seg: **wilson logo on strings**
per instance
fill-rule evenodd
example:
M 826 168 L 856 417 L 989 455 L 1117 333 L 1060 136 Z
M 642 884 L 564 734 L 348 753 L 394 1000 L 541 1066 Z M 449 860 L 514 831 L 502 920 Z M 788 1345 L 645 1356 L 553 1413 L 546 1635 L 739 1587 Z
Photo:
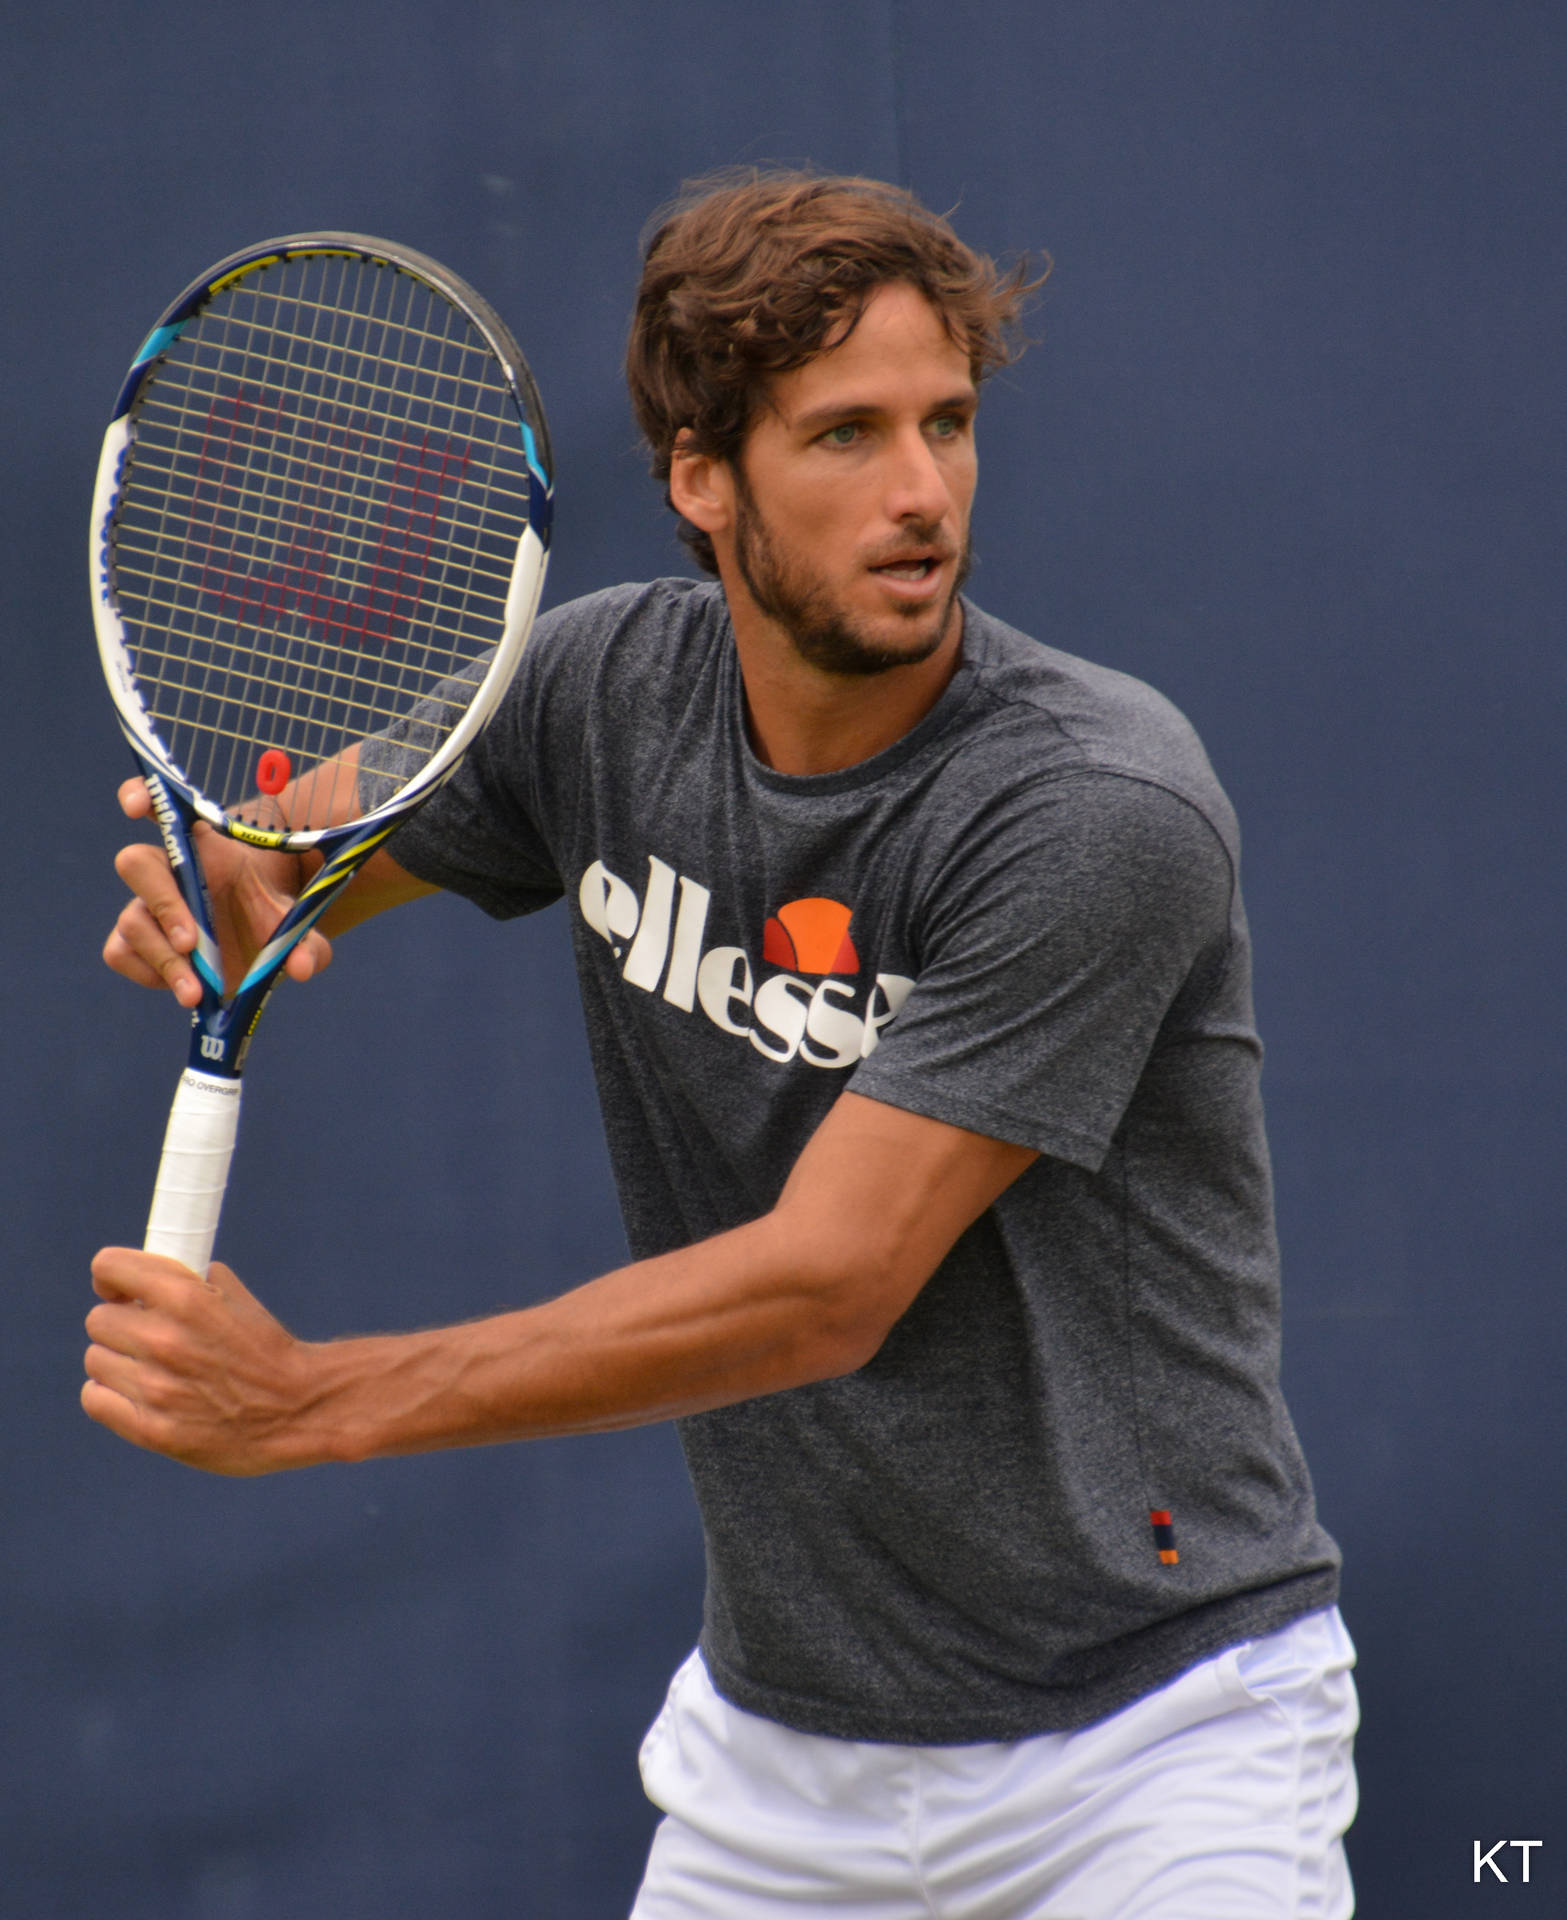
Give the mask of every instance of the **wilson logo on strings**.
M 380 650 L 406 639 L 426 581 L 441 514 L 464 479 L 471 458 L 468 445 L 419 432 L 403 437 L 350 410 L 323 404 L 310 419 L 291 419 L 269 401 L 241 389 L 215 398 L 206 419 L 192 494 L 193 550 L 202 557 L 201 590 L 219 618 L 274 628 L 290 616 L 302 622 L 318 644 Z M 266 463 L 266 450 L 280 441 L 290 449 L 288 472 L 280 479 Z M 275 495 L 286 483 L 287 499 L 279 512 Z
M 577 901 L 585 924 L 609 944 L 625 982 L 687 1013 L 700 1011 L 716 1028 L 747 1041 L 765 1057 L 782 1064 L 798 1059 L 818 1068 L 846 1071 L 875 1050 L 882 1030 L 897 1016 L 915 982 L 909 976 L 875 971 L 867 983 L 850 931 L 852 908 L 824 897 L 784 903 L 763 925 L 761 947 L 762 967 L 782 969 L 759 978 L 748 951 L 736 945 L 705 946 L 711 891 L 652 855 L 642 895 L 597 859 L 582 874 Z

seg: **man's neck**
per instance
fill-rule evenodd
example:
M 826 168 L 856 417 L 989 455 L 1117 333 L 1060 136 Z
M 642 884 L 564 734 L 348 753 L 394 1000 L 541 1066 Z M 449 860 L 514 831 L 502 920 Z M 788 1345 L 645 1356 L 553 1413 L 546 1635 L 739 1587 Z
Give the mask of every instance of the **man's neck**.
M 751 744 L 761 762 L 778 772 L 799 776 L 836 772 L 864 762 L 901 740 L 931 711 L 952 679 L 962 658 L 962 617 L 960 605 L 954 604 L 946 633 L 936 651 L 923 660 L 869 674 L 829 674 L 802 658 L 787 635 L 766 617 L 734 620 L 736 647 L 744 687 Z

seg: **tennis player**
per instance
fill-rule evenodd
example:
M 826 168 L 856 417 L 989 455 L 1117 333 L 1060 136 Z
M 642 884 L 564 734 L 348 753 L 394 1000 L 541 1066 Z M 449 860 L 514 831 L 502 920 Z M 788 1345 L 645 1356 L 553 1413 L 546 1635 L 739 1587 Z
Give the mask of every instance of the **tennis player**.
M 98 1256 L 84 1407 L 126 1440 L 228 1474 L 677 1419 L 705 1525 L 709 1573 L 702 1635 L 642 1748 L 646 1790 L 664 1811 L 635 1911 L 642 1920 L 776 1920 L 832 1912 L 883 1920 L 1342 1920 L 1353 1908 L 1341 1837 L 1354 1812 L 1352 1650 L 1335 1608 L 1339 1554 L 1322 1528 L 1279 1387 L 1279 1287 L 1233 814 L 1187 722 L 1148 687 L 1019 634 L 964 599 L 980 382 L 1009 357 L 1023 291 L 903 191 L 864 180 L 759 173 L 698 187 L 662 223 L 649 246 L 628 352 L 632 401 L 691 552 L 710 579 L 614 587 L 543 617 L 509 699 L 458 775 L 358 878 L 327 931 L 439 887 L 506 917 L 565 900 L 633 1263 L 543 1305 L 450 1329 L 311 1345 L 294 1339 L 220 1263 L 206 1277 L 125 1248 Z M 116 971 L 193 1003 L 192 928 L 158 848 L 139 845 L 117 863 L 134 894 L 105 950 Z M 232 955 L 255 949 L 300 879 L 293 862 L 208 838 L 209 876 Z M 363 794 L 398 764 L 392 737 L 359 752 Z M 330 957 L 317 935 L 290 962 L 303 979 Z

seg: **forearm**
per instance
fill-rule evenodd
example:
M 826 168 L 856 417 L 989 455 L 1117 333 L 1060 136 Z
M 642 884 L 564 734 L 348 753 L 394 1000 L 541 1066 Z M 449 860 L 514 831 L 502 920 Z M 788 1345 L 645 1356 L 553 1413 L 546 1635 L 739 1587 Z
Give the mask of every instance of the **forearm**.
M 827 1273 L 808 1254 L 803 1260 L 776 1214 L 695 1246 L 625 1267 L 538 1307 L 417 1334 L 345 1340 L 312 1349 L 312 1405 L 296 1436 L 311 1457 L 349 1460 L 466 1445 L 622 1428 L 689 1414 L 849 1371 L 871 1356 L 890 1322 L 876 1275 Z
M 101 1304 L 90 1314 L 84 1409 L 124 1438 L 216 1473 L 252 1474 L 305 1465 L 630 1426 L 689 1414 L 851 1371 L 869 1359 L 958 1236 L 1033 1159 L 1033 1152 L 844 1093 L 802 1153 L 776 1206 L 762 1218 L 687 1248 L 629 1265 L 540 1306 L 436 1331 L 308 1344 L 294 1339 L 228 1269 L 216 1263 L 204 1281 L 176 1263 L 130 1249 L 103 1249 L 93 1264 Z
M 868 1361 L 959 1235 L 1035 1157 L 1030 1150 L 977 1136 L 845 1093 L 803 1152 L 774 1210 L 754 1222 L 675 1252 L 630 1265 L 536 1308 L 418 1335 L 342 1342 L 313 1352 L 322 1392 L 309 1427 L 322 1458 L 347 1458 L 631 1426 L 698 1412 L 852 1371 Z

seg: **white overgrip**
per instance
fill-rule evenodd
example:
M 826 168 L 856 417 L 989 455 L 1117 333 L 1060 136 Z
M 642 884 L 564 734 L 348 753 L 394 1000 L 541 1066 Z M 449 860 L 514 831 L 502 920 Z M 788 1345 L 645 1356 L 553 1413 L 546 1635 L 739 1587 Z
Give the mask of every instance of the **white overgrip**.
M 174 1258 L 204 1277 L 211 1255 L 237 1132 L 241 1083 L 186 1068 L 173 1100 L 144 1244 L 147 1251 Z

